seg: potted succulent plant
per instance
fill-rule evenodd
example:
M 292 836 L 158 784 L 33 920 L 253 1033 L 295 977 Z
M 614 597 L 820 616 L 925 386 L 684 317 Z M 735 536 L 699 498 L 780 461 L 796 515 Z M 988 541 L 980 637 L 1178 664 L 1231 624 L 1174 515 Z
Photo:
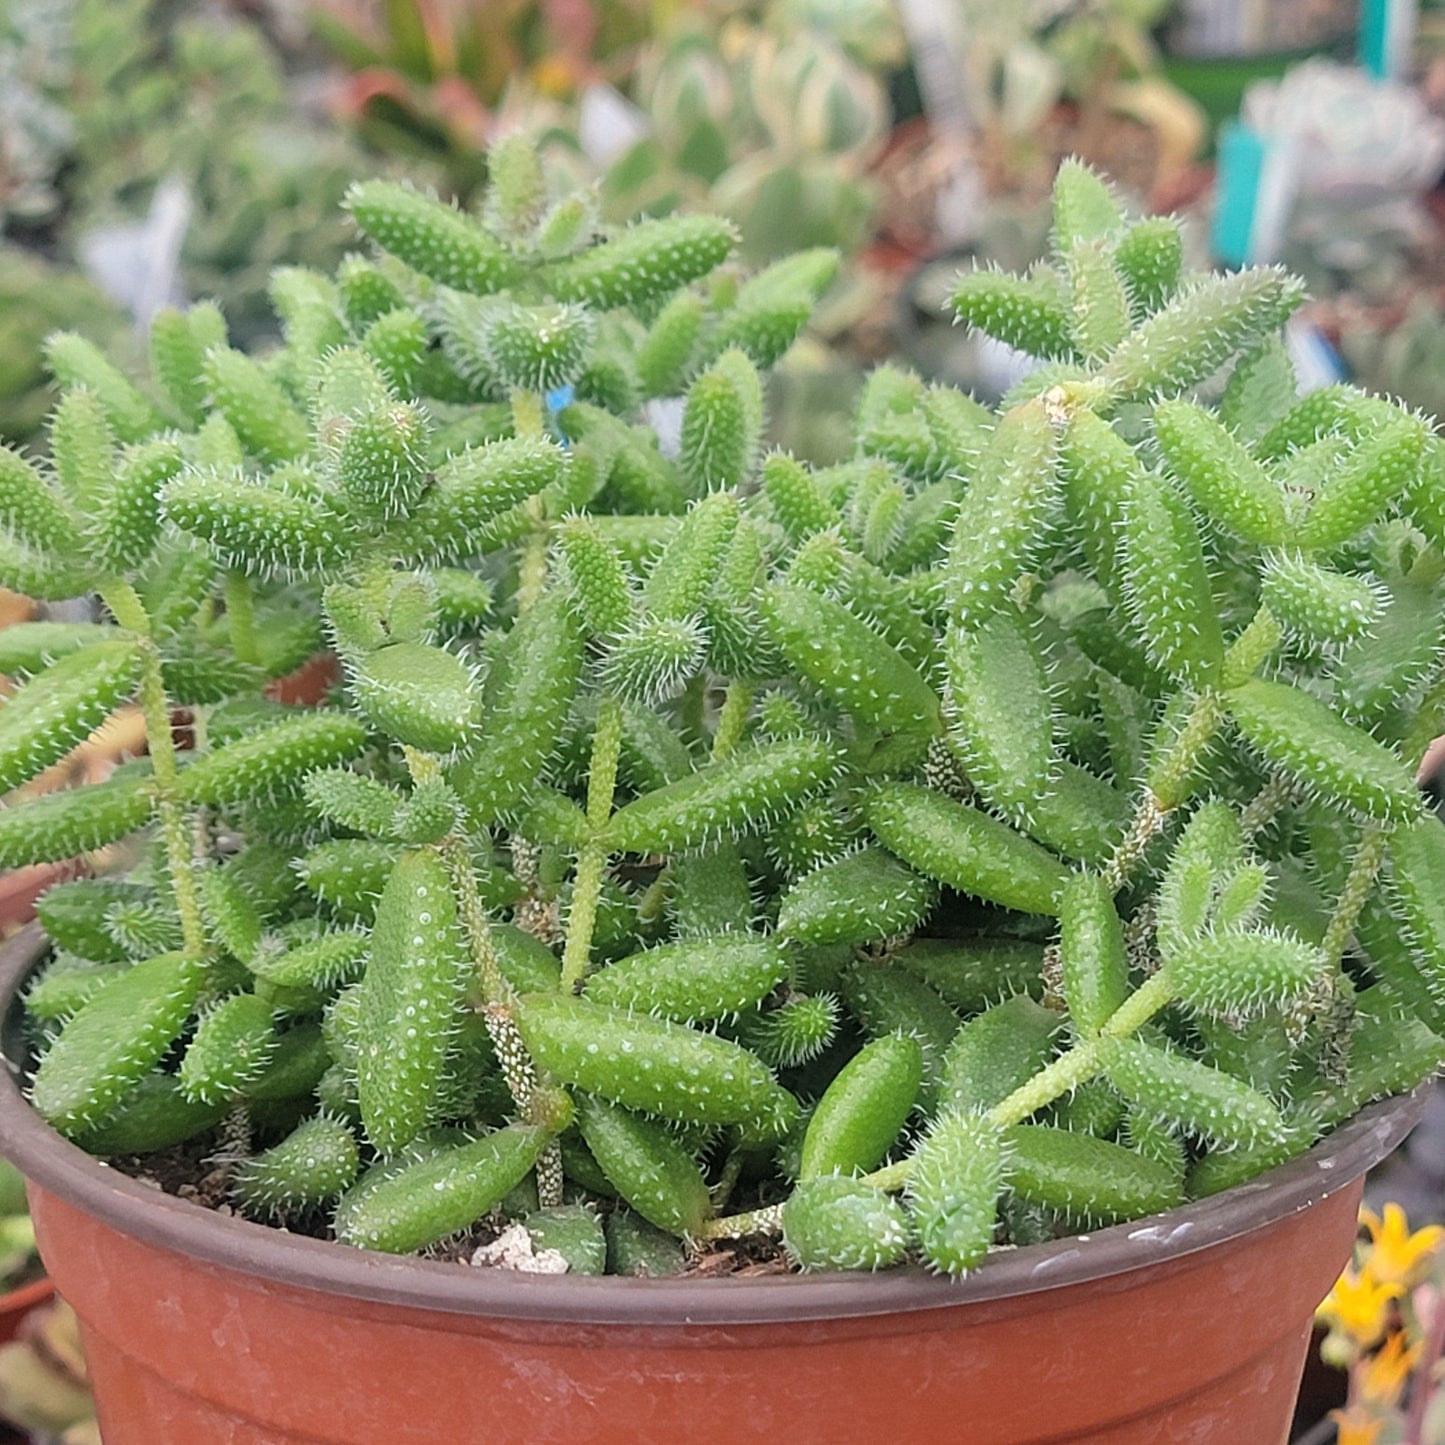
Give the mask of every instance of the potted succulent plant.
M 81 342 L 50 346 L 66 391 L 51 428 L 54 475 L 0 454 L 6 579 L 41 597 L 94 587 L 111 621 L 33 635 L 32 678 L 0 712 L 0 783 L 18 783 L 138 696 L 150 751 L 102 785 L 0 810 L 0 864 L 48 861 L 140 834 L 129 874 L 62 884 L 39 902 L 44 930 L 7 954 L 3 1140 L 31 1177 L 41 1250 L 82 1321 L 106 1441 L 664 1440 L 705 1420 L 712 1438 L 948 1438 L 966 1416 L 992 1441 L 1282 1440 L 1314 1309 L 1350 1248 L 1361 1172 L 1409 1126 L 1407 1092 L 1441 1060 L 1444 827 L 1420 808 L 1412 767 L 1438 727 L 1445 497 L 1438 444 L 1413 414 L 1342 387 L 1300 399 L 1276 333 L 1299 291 L 1275 269 L 1183 279 L 1173 223 L 1128 220 L 1092 172 L 1067 165 L 1056 188 L 1055 268 L 960 278 L 957 313 L 1044 361 L 998 413 L 887 367 L 863 391 L 850 461 L 819 471 L 763 449 L 760 373 L 792 343 L 835 262 L 810 251 L 740 279 L 726 222 L 679 216 L 607 233 L 578 196 L 554 196 L 525 142 L 497 147 L 481 220 L 382 181 L 356 187 L 349 208 L 381 257 L 277 278 L 286 347 L 263 362 L 230 351 L 214 309 L 164 316 L 153 334 L 154 401 Z M 345 681 L 329 706 L 285 709 L 258 696 L 315 617 L 324 617 Z M 192 710 L 194 750 L 174 747 L 175 707 Z M 1193 395 L 1223 371 L 1217 411 Z

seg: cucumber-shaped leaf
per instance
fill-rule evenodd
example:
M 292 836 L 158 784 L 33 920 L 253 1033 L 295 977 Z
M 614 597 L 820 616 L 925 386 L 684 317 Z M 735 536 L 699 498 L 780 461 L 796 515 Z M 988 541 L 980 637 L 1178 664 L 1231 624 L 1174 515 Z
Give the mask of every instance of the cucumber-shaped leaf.
M 7 791 L 35 776 L 87 738 L 115 709 L 132 695 L 141 675 L 142 647 L 137 639 L 119 638 L 90 644 L 56 662 L 0 705 L 0 791 Z
M 916 1102 L 923 1078 L 923 1051 L 915 1038 L 891 1033 L 872 1041 L 859 1050 L 835 1076 L 810 1118 L 802 1144 L 800 1178 L 806 1180 L 828 1174 L 865 1173 L 880 1164 L 897 1139 Z
M 1123 929 L 1110 890 L 1100 875 L 1081 871 L 1072 878 L 1062 894 L 1060 905 L 1060 950 L 1063 992 L 1072 1022 L 1080 1037 L 1094 1036 L 1128 994 L 1128 962 Z
M 153 1068 L 184 1027 L 199 992 L 203 970 L 198 962 L 174 952 L 137 964 L 97 992 L 67 1024 L 42 1061 L 33 1082 L 31 1095 L 36 1111 L 63 1134 L 78 1135 L 102 1123 Z
M 984 1110 L 1002 1101 L 1041 1070 L 1051 1056 L 1063 1018 L 1053 1010 L 1042 1007 L 1026 994 L 1020 993 L 994 1004 L 967 1021 L 956 1033 L 944 1056 L 942 1101 L 944 1108 L 967 1112 Z
M 1184 1201 L 1181 1174 L 1128 1148 L 1086 1134 L 1042 1125 L 1017 1125 L 1004 1135 L 1009 1152 L 1009 1189 L 1020 1198 L 1045 1207 L 1085 1226 L 1132 1220 L 1173 1208 Z
M 0 809 L 0 867 L 19 867 L 27 864 L 65 860 L 118 841 L 150 819 L 153 806 L 150 778 L 144 773 L 129 773 L 95 785 L 58 792 Z
M 354 720 L 340 714 L 317 711 L 298 715 L 205 754 L 182 773 L 181 792 L 186 802 L 222 806 L 263 799 L 299 788 L 307 773 L 346 761 L 360 752 L 365 742 L 364 728 Z
M 797 1101 L 779 1086 L 768 1069 L 745 1049 L 722 1038 L 669 1021 L 632 1015 L 569 996 L 525 994 L 516 1006 L 517 1027 L 537 1066 L 564 1082 L 616 1103 L 682 1122 L 737 1125 L 747 1136 L 765 1140 L 781 1136 L 797 1116 Z
M 1254 544 L 1275 545 L 1284 539 L 1288 526 L 1283 493 L 1275 480 L 1209 411 L 1191 402 L 1177 399 L 1159 403 L 1154 410 L 1155 435 L 1168 466 L 1209 520 Z
M 434 1119 L 436 1096 L 445 1074 L 450 1046 L 460 1025 L 467 980 L 467 967 L 452 890 L 444 867 L 434 851 L 418 850 L 401 855 L 378 903 L 368 966 L 362 983 L 359 1008 L 358 1092 L 368 1138 L 382 1153 L 392 1153 L 414 1140 Z
M 1169 977 L 1183 1004 L 1200 1012 L 1238 1020 L 1247 1018 L 1269 1008 L 1285 1006 L 1305 995 L 1325 974 L 1325 959 L 1318 949 L 1300 939 L 1281 933 L 1227 930 L 1190 940 L 1169 958 Z
M 1281 1139 L 1286 1129 L 1277 1107 L 1264 1095 L 1224 1073 L 1182 1055 L 1133 1038 L 1101 1040 L 1101 1054 L 1109 1081 L 1130 1104 L 1174 1123 L 1221 1147 L 1244 1146 Z
M 390 1171 L 369 1188 L 367 1176 L 342 1200 L 334 1227 L 339 1240 L 359 1247 L 400 1254 L 413 1252 L 470 1226 L 499 1203 L 532 1169 L 552 1136 L 539 1126 L 512 1124 L 471 1142 L 442 1149 L 421 1160 Z
M 371 240 L 411 267 L 443 285 L 479 295 L 492 293 L 513 282 L 520 268 L 493 237 L 478 224 L 455 209 L 403 185 L 378 179 L 356 183 L 347 194 L 345 203 L 359 227 Z
M 677 1137 L 662 1124 L 597 1097 L 582 1095 L 576 1101 L 577 1123 L 587 1147 L 618 1194 L 649 1223 L 672 1234 L 685 1237 L 698 1234 L 712 1210 L 707 1185 L 695 1160 Z
M 759 599 L 760 613 L 772 642 L 798 672 L 857 719 L 890 732 L 933 731 L 938 725 L 941 704 L 929 684 L 886 640 L 837 601 L 786 583 L 766 590 Z
M 781 897 L 777 928 L 783 936 L 814 944 L 861 944 L 891 935 L 909 933 L 927 916 L 937 896 L 933 885 L 880 849 L 868 847 L 822 866 L 805 875 Z
M 833 747 L 819 738 L 800 738 L 741 748 L 729 757 L 634 800 L 615 813 L 606 830 L 611 847 L 620 852 L 668 852 L 696 848 L 761 826 L 783 809 L 800 802 L 832 780 L 838 763 Z
M 878 1270 L 900 1262 L 912 1237 L 905 1212 L 891 1196 L 862 1182 L 826 1174 L 802 1181 L 782 1207 L 783 1243 L 794 1263 L 803 1270 Z
M 1226 706 L 1243 736 L 1268 762 L 1313 790 L 1321 799 L 1385 822 L 1405 822 L 1419 814 L 1421 798 L 1408 770 L 1392 751 L 1341 717 L 1324 702 L 1284 682 L 1253 679 L 1225 694 Z
M 736 243 L 736 234 L 731 224 L 715 216 L 676 216 L 639 222 L 606 241 L 555 265 L 547 280 L 560 299 L 585 301 L 601 309 L 633 306 L 650 299 L 664 297 L 707 274 L 727 258 Z
M 911 1156 L 907 1197 L 924 1256 L 933 1267 L 950 1275 L 961 1275 L 982 1261 L 992 1243 L 999 1197 L 1007 1181 L 1008 1155 L 1001 1132 L 981 1116 L 957 1112 L 943 1115 Z
M 311 1208 L 334 1201 L 355 1182 L 361 1163 L 356 1137 L 343 1121 L 324 1114 L 304 1121 L 284 1139 L 244 1163 L 237 1172 L 234 1188 L 244 1207 L 253 1213 L 286 1212 Z
M 589 978 L 585 996 L 594 1003 L 686 1022 L 705 1022 L 730 1017 L 758 1004 L 787 977 L 785 954 L 776 942 L 740 933 L 694 938 L 649 949 L 610 964 Z
M 1053 708 L 1042 664 L 1020 617 L 1001 611 L 976 626 L 950 628 L 945 646 L 949 737 L 970 780 L 990 805 L 1014 817 L 1022 816 L 1049 786 L 1053 745 Z
M 959 891 L 1023 912 L 1054 914 L 1070 871 L 1056 858 L 1003 823 L 978 810 L 912 784 L 889 784 L 876 789 L 866 804 L 865 815 L 870 828 L 886 848 L 920 872 Z

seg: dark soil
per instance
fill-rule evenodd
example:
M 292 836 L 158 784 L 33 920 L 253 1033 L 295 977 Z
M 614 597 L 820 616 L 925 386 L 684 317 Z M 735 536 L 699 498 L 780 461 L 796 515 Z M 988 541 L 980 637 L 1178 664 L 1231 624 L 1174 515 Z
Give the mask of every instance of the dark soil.
M 225 1215 L 241 1213 L 231 1202 L 231 1182 L 234 1164 L 218 1157 L 218 1137 L 214 1130 L 166 1150 L 143 1156 L 119 1156 L 109 1160 L 109 1165 L 146 1185 Z M 789 1274 L 792 1270 L 779 1240 L 763 1236 L 752 1236 L 743 1239 L 709 1241 L 691 1254 L 679 1278 L 743 1278 Z M 465 1233 L 450 1237 L 426 1252 L 426 1258 L 471 1267 L 471 1257 L 478 1248 L 494 1241 L 509 1221 L 494 1213 Z M 310 1213 L 260 1221 L 284 1228 L 287 1232 L 325 1240 L 334 1239 L 326 1213 Z M 752 1207 L 756 1200 L 735 1205 L 739 1209 Z

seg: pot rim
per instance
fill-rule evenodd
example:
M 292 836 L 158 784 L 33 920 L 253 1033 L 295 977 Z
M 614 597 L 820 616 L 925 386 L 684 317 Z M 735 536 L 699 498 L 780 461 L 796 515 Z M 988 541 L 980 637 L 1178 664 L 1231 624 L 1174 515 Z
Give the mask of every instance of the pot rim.
M 901 1314 L 1004 1299 L 1105 1278 L 1182 1259 L 1287 1218 L 1345 1187 L 1390 1152 L 1414 1126 L 1423 1107 L 1423 1089 L 1369 1106 L 1306 1153 L 1243 1185 L 1159 1215 L 1039 1245 L 995 1251 L 973 1274 L 954 1281 L 911 1266 L 870 1275 L 828 1274 L 709 1280 L 658 1280 L 521 1274 L 360 1250 L 222 1214 L 147 1186 L 92 1157 L 52 1129 L 30 1106 L 20 1087 L 27 1053 L 20 1021 L 19 989 L 48 948 L 39 926 L 33 924 L 0 947 L 0 998 L 5 1066 L 0 1072 L 0 1149 L 36 1184 L 128 1236 L 210 1265 L 294 1288 L 425 1311 L 551 1323 L 657 1325 L 756 1325 Z

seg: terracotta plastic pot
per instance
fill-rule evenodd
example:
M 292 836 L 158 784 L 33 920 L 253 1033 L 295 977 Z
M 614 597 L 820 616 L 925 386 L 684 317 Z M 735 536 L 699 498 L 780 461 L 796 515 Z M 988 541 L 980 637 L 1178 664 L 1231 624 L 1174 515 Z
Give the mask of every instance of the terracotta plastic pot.
M 902 1445 L 1057 1445 L 1284 1445 L 1313 1313 L 1351 1250 L 1364 1171 L 1400 1142 L 1420 1112 L 1416 1097 L 1373 1106 L 1308 1154 L 1232 1192 L 1152 1219 L 996 1256 L 961 1283 L 903 1270 L 882 1275 L 668 1281 L 526 1276 L 360 1252 L 215 1214 L 109 1170 L 54 1134 L 25 1103 L 15 1075 L 25 1056 L 14 995 L 41 952 L 33 931 L 0 950 L 0 1000 L 8 1005 L 0 1095 L 0 1140 L 33 1182 L 32 1206 L 43 1254 L 59 1289 L 79 1313 L 106 1445 L 661 1445 L 702 1438 L 712 1445 L 886 1441 Z

